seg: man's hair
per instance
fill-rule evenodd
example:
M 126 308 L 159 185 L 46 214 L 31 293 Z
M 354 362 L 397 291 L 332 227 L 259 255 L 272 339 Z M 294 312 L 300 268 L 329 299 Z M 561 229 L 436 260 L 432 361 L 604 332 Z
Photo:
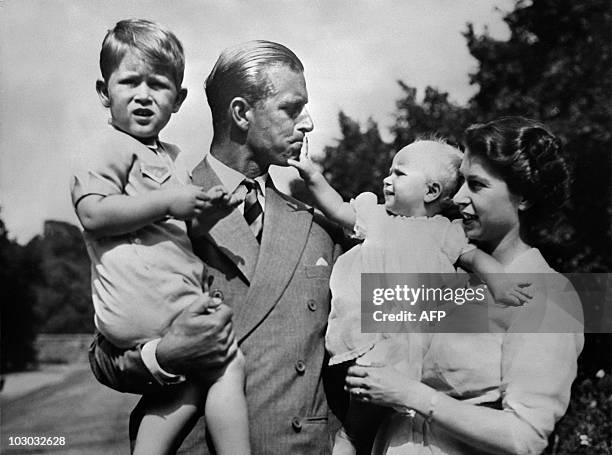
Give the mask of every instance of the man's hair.
M 182 44 L 173 33 L 161 25 L 151 21 L 142 19 L 120 20 L 114 28 L 108 31 L 103 41 L 100 56 L 100 68 L 103 78 L 107 82 L 112 74 L 119 66 L 127 51 L 136 52 L 153 70 L 170 76 L 178 90 L 181 86 L 183 80 L 185 63 L 184 53 Z
M 286 47 L 278 43 L 261 40 L 255 40 L 246 42 L 227 48 L 221 53 L 205 83 L 205 89 L 208 102 L 212 112 L 213 124 L 215 128 L 226 123 L 229 119 L 228 112 L 229 103 L 235 97 L 242 97 L 248 102 L 253 105 L 271 94 L 273 88 L 266 74 L 266 69 L 272 66 L 284 65 L 297 72 L 303 72 L 304 68 L 298 57 Z

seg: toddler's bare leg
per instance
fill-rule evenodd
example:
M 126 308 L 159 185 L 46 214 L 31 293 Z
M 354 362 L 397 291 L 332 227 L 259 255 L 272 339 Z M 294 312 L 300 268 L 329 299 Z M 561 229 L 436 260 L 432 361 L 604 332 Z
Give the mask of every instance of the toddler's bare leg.
M 215 448 L 218 455 L 250 455 L 249 433 L 247 407 L 244 392 L 244 358 L 242 353 L 239 349 L 236 356 L 227 367 L 223 375 L 210 387 L 205 406 L 205 414 L 206 424 Z
M 175 454 L 184 439 L 194 426 L 202 412 L 206 395 L 206 387 L 188 381 L 187 383 L 171 387 L 168 392 L 153 396 L 149 395 L 142 398 L 132 413 L 130 421 L 130 435 L 136 434 L 132 449 L 134 455 L 166 455 Z

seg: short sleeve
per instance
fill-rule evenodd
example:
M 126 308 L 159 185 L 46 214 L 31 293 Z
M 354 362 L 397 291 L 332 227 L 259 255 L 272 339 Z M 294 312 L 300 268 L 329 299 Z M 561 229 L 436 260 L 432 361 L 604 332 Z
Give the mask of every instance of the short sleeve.
M 353 232 L 353 237 L 361 240 L 365 239 L 368 233 L 371 229 L 373 223 L 377 216 L 378 209 L 377 198 L 375 194 L 370 192 L 365 192 L 360 194 L 349 202 L 355 213 L 355 224 Z
M 452 264 L 456 262 L 460 256 L 476 248 L 475 245 L 469 243 L 468 239 L 463 229 L 462 220 L 458 219 L 448 223 L 448 229 L 447 229 L 443 239 L 442 250 Z
M 72 202 L 75 207 L 83 197 L 93 194 L 104 196 L 123 193 L 134 160 L 130 153 L 126 153 L 114 147 L 109 147 L 105 149 L 101 147 L 93 147 L 93 150 L 74 158 L 73 163 L 73 174 L 71 180 L 71 190 Z
M 534 429 L 539 437 L 531 448 L 542 450 L 557 421 L 563 416 L 569 404 L 571 385 L 577 374 L 577 359 L 583 347 L 584 337 L 575 319 L 566 317 L 568 292 L 560 292 L 559 297 L 567 301 L 562 304 L 558 304 L 553 290 L 539 300 L 523 307 L 505 336 L 502 348 L 502 393 L 504 410 L 512 412 Z M 581 313 L 580 303 L 576 295 L 571 301 L 572 313 Z M 516 440 L 526 442 L 524 435 L 516 435 Z M 533 328 L 533 320 L 538 321 L 537 328 Z M 550 333 L 553 326 L 556 333 Z

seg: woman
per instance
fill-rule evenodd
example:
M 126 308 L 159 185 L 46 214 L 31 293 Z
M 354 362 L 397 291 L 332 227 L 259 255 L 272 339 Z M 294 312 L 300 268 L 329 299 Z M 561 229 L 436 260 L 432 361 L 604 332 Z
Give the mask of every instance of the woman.
M 511 117 L 468 128 L 466 135 L 467 149 L 460 169 L 465 181 L 454 198 L 459 206 L 468 238 L 499 261 L 508 273 L 529 274 L 536 294 L 528 304 L 514 308 L 491 305 L 491 324 L 504 330 L 488 333 L 441 333 L 432 335 L 424 358 L 422 382 L 408 380 L 391 366 L 352 366 L 346 377 L 346 389 L 360 400 L 393 408 L 394 412 L 380 428 L 373 450 L 374 454 L 422 454 L 541 453 L 557 420 L 565 413 L 569 400 L 571 384 L 576 374 L 576 362 L 583 345 L 580 303 L 573 292 L 567 292 L 567 281 L 550 268 L 538 250 L 532 247 L 529 232 L 538 220 L 552 216 L 566 197 L 567 170 L 560 155 L 559 141 L 540 124 L 520 117 Z

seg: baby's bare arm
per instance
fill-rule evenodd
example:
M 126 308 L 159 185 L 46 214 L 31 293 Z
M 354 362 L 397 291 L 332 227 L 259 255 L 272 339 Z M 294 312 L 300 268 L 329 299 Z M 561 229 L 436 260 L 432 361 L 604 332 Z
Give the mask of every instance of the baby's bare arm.
M 178 187 L 154 191 L 136 196 L 117 194 L 105 196 L 92 194 L 84 197 L 77 205 L 76 212 L 85 230 L 98 237 L 126 234 L 137 230 L 147 225 L 160 220 L 167 216 L 172 216 L 179 219 L 189 219 L 199 214 L 208 198 L 202 188 L 192 185 Z
M 475 248 L 461 255 L 458 261 L 461 266 L 477 274 L 488 286 L 494 298 L 500 303 L 513 306 L 518 306 L 522 305 L 533 297 L 531 291 L 527 288 L 532 284 L 519 279 L 510 274 L 506 273 L 502 265 L 494 258 L 490 255 L 477 248 Z
M 307 187 L 315 199 L 317 207 L 328 217 L 339 224 L 343 227 L 349 229 L 353 229 L 356 221 L 355 213 L 349 202 L 344 202 L 340 195 L 328 182 L 316 166 L 308 156 L 307 147 L 307 141 L 304 146 L 305 150 L 300 156 L 299 161 L 293 160 L 288 160 L 288 164 L 297 169 L 300 175 L 305 182 Z

